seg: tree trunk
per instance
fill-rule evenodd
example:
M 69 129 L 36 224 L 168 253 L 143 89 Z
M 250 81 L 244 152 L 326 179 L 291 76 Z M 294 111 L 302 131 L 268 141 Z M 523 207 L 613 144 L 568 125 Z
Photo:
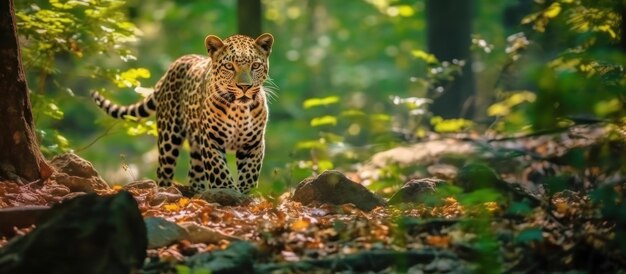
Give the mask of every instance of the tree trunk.
M 470 52 L 471 40 L 472 10 L 473 0 L 426 0 L 426 6 L 427 28 L 427 43 L 428 51 L 433 54 L 441 61 L 464 60 L 465 64 L 461 74 L 456 77 L 453 82 L 446 86 L 444 91 L 435 99 L 431 109 L 435 115 L 441 116 L 445 118 L 454 118 L 461 117 L 470 118 L 473 116 L 474 108 L 475 85 Z
M 240 34 L 246 35 L 255 38 L 261 34 L 262 34 L 262 21 L 261 0 L 238 0 L 238 6 L 237 10 L 238 14 L 238 30 Z
M 17 36 L 15 21 L 13 0 L 0 1 L 0 60 L 2 60 L 0 67 L 0 114 L 2 118 L 2 126 L 0 126 L 0 180 L 5 179 L 17 180 L 21 178 L 30 181 L 49 177 L 53 170 L 46 162 L 39 149 L 34 131 L 34 126 L 27 85 L 22 66 Z
M 623 0 L 619 6 L 619 10 L 621 18 L 620 29 L 621 30 L 620 45 L 621 51 L 626 54 L 626 0 Z

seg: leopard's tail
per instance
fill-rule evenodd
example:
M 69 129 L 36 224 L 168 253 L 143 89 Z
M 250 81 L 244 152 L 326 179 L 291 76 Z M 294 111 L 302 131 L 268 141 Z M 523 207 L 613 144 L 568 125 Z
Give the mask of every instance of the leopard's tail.
M 126 116 L 130 116 L 138 118 L 145 118 L 151 116 L 156 110 L 156 102 L 154 96 L 154 92 L 145 98 L 141 101 L 131 105 L 125 106 L 121 106 L 114 103 L 107 99 L 101 95 L 96 91 L 92 91 L 91 94 L 92 98 L 98 106 L 102 109 L 109 115 L 115 118 L 121 119 Z

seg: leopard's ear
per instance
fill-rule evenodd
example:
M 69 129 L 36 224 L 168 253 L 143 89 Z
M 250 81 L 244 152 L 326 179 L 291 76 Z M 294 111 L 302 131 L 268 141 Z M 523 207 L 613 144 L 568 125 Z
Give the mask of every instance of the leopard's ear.
M 272 35 L 268 33 L 265 33 L 256 38 L 255 43 L 259 46 L 269 55 L 271 52 L 272 47 L 274 40 L 273 36 Z
M 205 39 L 204 43 L 208 53 L 210 57 L 211 56 L 220 49 L 224 46 L 224 44 L 222 40 L 218 37 L 213 35 L 208 35 Z

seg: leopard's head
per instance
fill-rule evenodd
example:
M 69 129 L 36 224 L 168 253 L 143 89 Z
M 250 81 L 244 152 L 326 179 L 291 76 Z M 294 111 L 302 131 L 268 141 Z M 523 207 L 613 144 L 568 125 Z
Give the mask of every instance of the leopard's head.
M 255 101 L 261 100 L 265 96 L 262 92 L 262 86 L 268 76 L 269 66 L 269 57 L 274 40 L 271 34 L 266 33 L 261 35 L 255 39 L 242 35 L 234 35 L 222 40 L 216 36 L 210 35 L 206 37 L 205 43 L 208 53 L 212 60 L 210 75 L 210 88 L 215 95 L 220 97 L 228 102 L 245 105 Z

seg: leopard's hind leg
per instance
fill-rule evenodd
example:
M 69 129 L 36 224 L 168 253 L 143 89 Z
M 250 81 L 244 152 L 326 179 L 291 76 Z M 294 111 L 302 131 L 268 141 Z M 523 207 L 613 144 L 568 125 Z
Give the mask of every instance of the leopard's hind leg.
M 183 141 L 185 138 L 185 133 L 178 122 L 173 118 L 165 118 L 162 116 L 157 118 L 158 136 L 158 149 L 159 155 L 158 159 L 159 165 L 157 169 L 157 181 L 159 186 L 171 186 L 177 161 Z

